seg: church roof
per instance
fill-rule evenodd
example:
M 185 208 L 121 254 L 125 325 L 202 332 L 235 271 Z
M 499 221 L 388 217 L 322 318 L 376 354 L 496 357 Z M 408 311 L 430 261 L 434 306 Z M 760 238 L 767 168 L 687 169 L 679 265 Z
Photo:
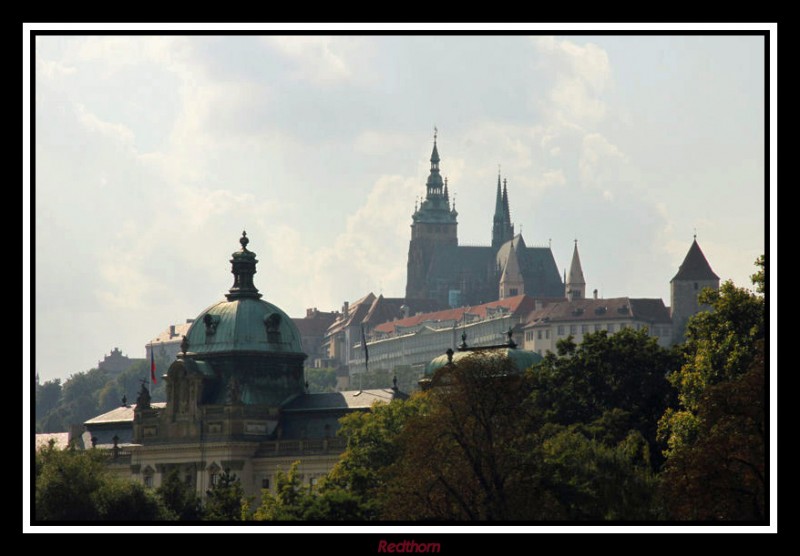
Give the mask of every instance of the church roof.
M 719 280 L 719 278 L 713 271 L 695 239 L 692 244 L 686 256 L 677 273 L 671 280 Z

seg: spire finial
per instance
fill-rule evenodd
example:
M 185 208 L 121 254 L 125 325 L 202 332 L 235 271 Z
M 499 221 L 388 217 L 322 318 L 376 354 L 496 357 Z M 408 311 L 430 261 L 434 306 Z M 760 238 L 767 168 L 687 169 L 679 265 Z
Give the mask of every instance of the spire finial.
M 552 246 L 552 238 L 548 238 L 548 247 L 551 248 Z
M 575 246 L 577 246 L 577 238 L 575 238 L 574 241 Z
M 693 239 L 696 240 L 697 233 L 696 232 L 696 228 L 695 226 L 694 231 Z
M 436 142 L 438 133 L 438 130 L 436 126 L 434 126 L 434 142 Z
M 249 240 L 246 235 L 246 231 L 244 230 L 243 229 L 242 236 L 240 239 L 240 243 L 242 247 L 242 249 L 246 251 L 246 246 L 248 245 L 249 241 Z

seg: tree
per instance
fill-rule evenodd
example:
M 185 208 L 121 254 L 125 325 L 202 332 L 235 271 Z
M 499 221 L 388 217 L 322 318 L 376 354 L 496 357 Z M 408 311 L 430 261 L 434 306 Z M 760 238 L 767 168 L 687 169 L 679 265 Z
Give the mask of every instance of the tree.
M 173 517 L 156 493 L 141 484 L 118 478 L 107 478 L 93 495 L 100 519 L 110 521 L 161 521 Z
M 352 494 L 360 505 L 360 514 L 366 519 L 376 519 L 384 502 L 385 487 L 390 478 L 389 466 L 397 460 L 401 453 L 398 437 L 412 417 L 425 412 L 426 398 L 416 395 L 406 400 L 397 399 L 388 404 L 375 404 L 369 412 L 352 413 L 340 419 L 341 427 L 337 434 L 347 438 L 347 448 L 324 481 L 324 492 L 331 492 L 337 489 Z
M 73 449 L 61 450 L 56 448 L 53 441 L 35 453 L 35 520 L 54 521 L 96 520 L 102 516 L 93 497 L 106 478 L 105 456 L 98 450 L 79 450 Z
M 219 475 L 218 481 L 206 492 L 207 497 L 204 508 L 204 519 L 212 521 L 240 521 L 242 518 L 242 508 L 244 500 L 244 493 L 243 488 L 239 479 L 235 473 L 231 473 L 229 468 Z
M 203 515 L 202 501 L 193 488 L 182 481 L 179 472 L 177 468 L 172 468 L 163 479 L 161 484 L 156 490 L 157 495 L 160 497 L 168 511 L 174 515 L 176 519 L 184 521 L 192 521 L 202 519 Z
M 690 319 L 683 355 L 683 365 L 668 377 L 678 392 L 677 404 L 665 412 L 659 424 L 659 435 L 667 444 L 665 470 L 663 474 L 663 492 L 672 516 L 681 519 L 762 519 L 765 514 L 765 457 L 764 438 L 766 431 L 764 376 L 765 306 L 762 294 L 765 290 L 764 256 L 755 261 L 759 269 L 753 276 L 755 292 L 736 287 L 731 281 L 725 282 L 719 291 L 703 290 L 700 301 L 711 305 L 712 311 L 696 315 Z
M 399 459 L 388 468 L 393 479 L 387 483 L 382 516 L 390 519 L 477 520 L 533 519 L 543 516 L 547 505 L 545 497 L 541 496 L 539 474 L 529 472 L 536 467 L 531 461 L 536 459 L 536 426 L 525 402 L 530 391 L 526 377 L 516 372 L 511 359 L 476 353 L 438 371 L 428 391 L 414 396 L 425 400 L 426 411 L 412 417 L 406 422 L 399 435 Z
M 544 421 L 566 426 L 581 423 L 584 433 L 613 447 L 626 438 L 631 430 L 637 431 L 646 441 L 652 456 L 653 470 L 657 469 L 662 460 L 657 440 L 658 420 L 672 401 L 673 395 L 666 377 L 677 365 L 676 354 L 659 346 L 656 339 L 648 336 L 646 331 L 627 328 L 611 336 L 605 331 L 588 334 L 580 345 L 576 345 L 570 337 L 558 343 L 558 355 L 549 354 L 530 372 L 533 391 L 530 402 Z
M 37 385 L 35 393 L 35 417 L 37 421 L 43 417 L 57 406 L 61 396 L 61 379 L 55 379 L 50 381 L 47 381 L 40 385 Z M 53 431 L 44 431 L 48 433 Z

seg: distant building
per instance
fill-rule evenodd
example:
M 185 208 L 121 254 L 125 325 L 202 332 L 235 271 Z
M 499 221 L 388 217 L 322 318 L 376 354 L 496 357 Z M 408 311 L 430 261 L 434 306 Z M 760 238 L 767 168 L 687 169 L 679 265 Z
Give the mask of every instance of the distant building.
M 446 305 L 435 300 L 419 299 L 387 298 L 382 295 L 376 296 L 372 292 L 352 303 L 345 301 L 341 311 L 326 332 L 323 350 L 327 349 L 328 355 L 333 366 L 348 369 L 350 362 L 354 359 L 353 347 L 361 342 L 362 330 L 367 333 L 381 324 L 410 316 L 445 308 Z
M 511 221 L 507 182 L 498 175 L 490 246 L 459 246 L 457 234 L 457 212 L 450 200 L 447 180 L 442 178 L 439 167 L 440 159 L 435 135 L 429 174 L 426 184 L 426 197 L 412 215 L 411 236 L 408 253 L 406 299 L 431 299 L 454 308 L 466 305 L 477 305 L 523 293 L 535 297 L 560 297 L 565 290 L 550 247 L 528 247 L 520 234 L 515 234 Z
M 586 334 L 602 331 L 612 334 L 626 328 L 647 329 L 649 334 L 657 339 L 659 345 L 666 347 L 683 341 L 686 323 L 691 315 L 711 308 L 698 303 L 697 296 L 704 287 L 718 288 L 719 279 L 712 271 L 695 239 L 678 272 L 671 282 L 672 308 L 666 307 L 662 299 L 618 297 L 606 299 L 597 297 L 597 289 L 592 299 L 585 299 L 586 284 L 579 256 L 576 241 L 569 273 L 565 278 L 567 300 L 531 312 L 525 319 L 523 347 L 537 353 L 556 352 L 556 342 L 571 335 L 576 343 L 581 343 Z
M 180 351 L 180 346 L 182 338 L 186 335 L 194 320 L 195 319 L 186 319 L 185 323 L 170 325 L 149 342 L 145 345 L 146 355 L 146 360 L 149 361 L 151 356 L 151 351 L 153 352 L 157 365 L 159 373 L 165 372 L 167 368 L 176 358 Z
M 553 299 L 536 299 L 527 295 L 517 295 L 500 300 L 471 307 L 465 307 L 421 314 L 380 324 L 369 331 L 366 345 L 369 358 L 369 369 L 389 371 L 399 366 L 408 366 L 417 371 L 420 377 L 429 362 L 449 349 L 454 350 L 466 340 L 471 347 L 491 346 L 506 340 L 508 331 L 516 332 L 519 338 L 525 317 L 537 307 L 543 307 Z M 357 374 L 366 371 L 363 343 L 359 342 L 352 349 L 352 357 L 349 364 L 352 385 L 357 385 Z
M 552 304 L 544 308 L 534 311 L 525 319 L 529 322 L 524 326 L 524 348 L 544 356 L 548 351 L 556 353 L 556 342 L 571 335 L 576 343 L 581 343 L 586 334 L 602 331 L 606 331 L 610 334 L 629 328 L 640 330 L 646 328 L 651 336 L 656 337 L 660 346 L 667 347 L 672 344 L 672 322 L 668 310 L 661 299 L 638 299 L 622 297 L 606 299 L 577 299 Z
M 320 311 L 316 308 L 308 308 L 304 318 L 294 318 L 292 319 L 300 332 L 302 346 L 304 351 L 308 356 L 304 363 L 305 367 L 323 368 L 332 366 L 325 344 L 325 333 L 339 316 L 339 312 L 326 312 Z
M 117 375 L 124 372 L 136 363 L 144 361 L 144 359 L 133 359 L 123 355 L 119 348 L 115 347 L 110 354 L 105 356 L 103 360 L 98 362 L 97 368 L 104 370 L 113 375 Z

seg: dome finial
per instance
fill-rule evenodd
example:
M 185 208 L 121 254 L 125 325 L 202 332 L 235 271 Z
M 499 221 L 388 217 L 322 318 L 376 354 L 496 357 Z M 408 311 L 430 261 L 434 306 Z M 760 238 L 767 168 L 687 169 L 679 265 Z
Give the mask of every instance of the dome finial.
M 248 298 L 260 298 L 261 296 L 253 282 L 253 276 L 256 272 L 256 266 L 257 262 L 255 253 L 248 250 L 247 247 L 249 240 L 246 235 L 246 231 L 243 231 L 240 240 L 241 250 L 233 253 L 230 261 L 232 265 L 232 274 L 234 274 L 234 283 L 226 297 L 230 301 L 235 299 Z

